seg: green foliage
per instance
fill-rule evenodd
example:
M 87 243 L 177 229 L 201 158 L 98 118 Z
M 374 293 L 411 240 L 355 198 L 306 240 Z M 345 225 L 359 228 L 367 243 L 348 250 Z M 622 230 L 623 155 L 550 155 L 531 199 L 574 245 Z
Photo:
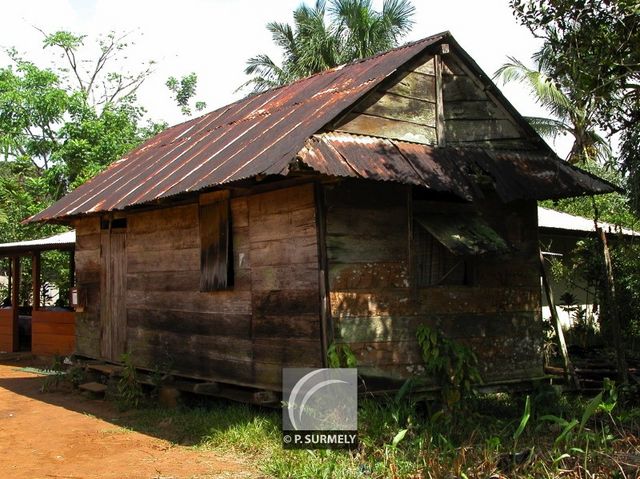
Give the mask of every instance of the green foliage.
M 246 75 L 254 75 L 251 79 L 240 87 L 253 86 L 253 93 L 290 83 L 295 80 L 355 60 L 370 56 L 398 45 L 402 37 L 412 29 L 415 8 L 409 0 L 384 0 L 381 12 L 374 10 L 371 0 L 329 0 L 328 6 L 326 0 L 318 0 L 312 8 L 303 3 L 293 12 L 294 26 L 284 23 L 270 22 L 267 26 L 275 44 L 283 51 L 283 64 L 278 66 L 268 55 L 261 54 L 249 59 L 245 71 Z
M 327 349 L 327 360 L 329 368 L 353 368 L 357 367 L 357 358 L 351 349 L 348 344 L 341 344 L 332 342 Z
M 628 176 L 630 197 L 635 211 L 640 211 L 640 145 L 639 139 L 640 97 L 637 92 L 640 85 L 640 30 L 640 10 L 637 0 L 510 0 L 510 4 L 520 22 L 536 36 L 544 40 L 545 69 L 554 82 L 573 92 L 572 98 L 588 106 L 589 115 L 602 129 L 610 134 L 620 133 L 620 161 L 617 165 Z
M 178 79 L 173 76 L 168 78 L 165 84 L 172 94 L 175 101 L 180 108 L 183 115 L 190 116 L 192 113 L 192 108 L 189 103 L 196 93 L 198 79 L 196 73 L 193 72 Z M 202 101 L 196 101 L 193 107 L 196 111 L 201 111 L 206 107 L 206 103 Z
M 142 388 L 137 379 L 137 371 L 130 353 L 124 353 L 121 357 L 121 362 L 123 363 L 123 367 L 120 378 L 117 384 L 117 399 L 119 404 L 123 409 L 136 408 L 139 406 L 144 396 Z
M 151 63 L 137 72 L 124 72 L 118 64 L 132 44 L 123 37 L 111 32 L 97 40 L 99 52 L 96 58 L 86 58 L 82 55 L 86 36 L 63 31 L 45 34 L 44 48 L 59 54 L 52 67 L 43 68 L 19 55 L 15 50 L 9 50 L 10 65 L 0 66 L 0 212 L 0 241 L 29 239 L 35 236 L 60 231 L 54 228 L 19 224 L 22 220 L 41 210 L 109 165 L 158 129 L 161 125 L 142 125 L 142 118 L 145 112 L 136 102 L 135 92 L 151 73 Z
M 481 382 L 481 378 L 477 368 L 477 359 L 474 353 L 467 347 L 446 337 L 425 325 L 421 325 L 417 330 L 416 335 L 422 354 L 425 365 L 425 376 L 434 378 L 441 389 L 441 398 L 444 406 L 448 409 L 452 409 L 460 405 L 463 399 L 467 399 L 473 395 L 473 386 Z

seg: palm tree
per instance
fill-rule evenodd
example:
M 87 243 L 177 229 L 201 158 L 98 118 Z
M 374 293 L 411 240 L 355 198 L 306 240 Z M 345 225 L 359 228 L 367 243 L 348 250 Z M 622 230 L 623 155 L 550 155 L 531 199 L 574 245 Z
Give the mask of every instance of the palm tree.
M 370 0 L 329 0 L 328 8 L 325 0 L 317 0 L 313 7 L 302 5 L 293 12 L 294 22 L 293 26 L 285 23 L 271 22 L 267 25 L 275 44 L 282 49 L 283 62 L 280 66 L 267 55 L 261 54 L 248 59 L 245 73 L 254 76 L 239 88 L 252 85 L 254 93 L 286 84 L 309 75 L 355 60 L 373 55 L 397 46 L 402 37 L 412 29 L 415 8 L 409 0 L 384 0 L 382 12 L 374 11 Z
M 525 117 L 540 136 L 555 139 L 560 135 L 570 134 L 574 141 L 566 160 L 572 164 L 593 162 L 606 163 L 611 157 L 611 149 L 606 139 L 597 133 L 595 115 L 597 98 L 590 95 L 582 95 L 569 87 L 565 87 L 560 81 L 554 81 L 547 73 L 550 69 L 549 59 L 547 50 L 543 47 L 541 51 L 535 54 L 533 58 L 537 61 L 538 69 L 531 69 L 515 58 L 509 56 L 509 61 L 499 68 L 494 75 L 494 79 L 501 78 L 504 84 L 513 81 L 521 82 L 527 86 L 539 104 L 549 111 L 551 118 L 541 117 Z

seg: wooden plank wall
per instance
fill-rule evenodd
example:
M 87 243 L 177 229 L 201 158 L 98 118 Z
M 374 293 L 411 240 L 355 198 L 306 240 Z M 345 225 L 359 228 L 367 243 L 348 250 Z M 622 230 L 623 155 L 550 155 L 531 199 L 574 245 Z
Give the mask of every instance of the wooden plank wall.
M 392 82 L 383 85 L 359 103 L 335 126 L 335 130 L 428 144 L 436 144 L 436 101 L 434 61 L 431 55 L 397 75 Z
M 416 327 L 424 323 L 441 329 L 449 336 L 472 346 L 481 361 L 481 371 L 486 382 L 535 376 L 542 372 L 540 323 L 539 319 L 540 289 L 535 261 L 537 249 L 536 202 L 524 202 L 507 206 L 497 201 L 489 201 L 484 206 L 485 218 L 503 237 L 516 246 L 516 253 L 507 260 L 481 260 L 477 262 L 477 284 L 473 286 L 435 286 L 411 292 L 408 259 L 408 228 L 407 191 L 404 187 L 371 183 L 345 182 L 337 186 L 327 188 L 327 236 L 331 307 L 336 342 L 349 343 L 357 356 L 359 366 L 366 375 L 400 381 L 421 370 L 422 361 L 415 337 Z
M 75 351 L 75 313 L 72 311 L 57 311 L 42 309 L 32 311 L 32 343 L 31 350 L 33 354 L 50 355 L 68 355 Z
M 302 186 L 231 199 L 231 219 L 235 277 L 233 289 L 200 293 L 200 234 L 197 203 L 129 214 L 127 233 L 127 347 L 135 364 L 141 367 L 168 369 L 187 376 L 271 389 L 281 388 L 281 366 L 317 366 L 321 365 L 319 310 L 318 264 L 313 185 Z M 96 277 L 90 272 L 94 265 L 99 268 L 99 251 L 85 250 L 81 239 L 76 248 L 79 287 L 90 292 L 89 307 L 78 324 L 79 352 L 91 357 L 100 357 L 100 346 L 88 330 L 100 324 L 94 299 L 99 296 L 99 270 Z M 79 223 L 78 237 L 90 236 L 89 228 Z M 97 283 L 86 282 L 95 279 Z
M 443 110 L 445 122 L 444 132 L 446 145 L 455 146 L 481 146 L 500 149 L 534 149 L 535 147 L 527 140 L 525 135 L 509 113 L 504 109 L 486 92 L 483 84 L 468 71 L 454 55 L 450 54 L 442 56 L 443 62 L 442 74 L 443 84 Z
M 83 303 L 84 307 L 81 312 L 76 312 L 76 351 L 80 354 L 95 358 L 100 357 L 100 335 L 101 331 L 100 316 L 101 303 L 100 284 L 101 259 L 100 250 L 101 239 L 100 230 L 100 221 L 98 217 L 89 217 L 74 221 L 74 226 L 76 233 L 76 245 L 74 258 L 76 270 L 76 279 L 79 300 Z
M 0 308 L 0 352 L 13 352 L 13 308 Z

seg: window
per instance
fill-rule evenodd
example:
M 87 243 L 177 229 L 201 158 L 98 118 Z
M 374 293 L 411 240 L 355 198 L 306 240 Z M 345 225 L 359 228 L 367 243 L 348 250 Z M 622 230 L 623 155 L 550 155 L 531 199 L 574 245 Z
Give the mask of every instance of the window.
M 491 253 L 499 254 L 509 251 L 505 241 L 477 214 L 471 211 L 461 213 L 421 213 L 414 216 L 413 238 L 414 252 L 413 250 L 416 286 L 421 287 L 437 285 L 474 285 L 475 256 Z
M 204 292 L 228 289 L 233 286 L 233 261 L 230 216 L 230 204 L 227 190 L 201 195 L 199 214 L 201 249 L 200 265 L 201 267 L 200 290 Z

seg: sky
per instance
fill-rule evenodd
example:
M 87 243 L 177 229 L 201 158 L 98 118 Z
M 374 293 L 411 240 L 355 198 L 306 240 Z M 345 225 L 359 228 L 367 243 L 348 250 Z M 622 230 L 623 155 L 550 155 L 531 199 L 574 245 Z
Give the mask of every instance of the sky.
M 127 67 L 134 71 L 150 60 L 155 61 L 155 71 L 138 92 L 139 101 L 147 110 L 150 118 L 174 124 L 186 120 L 172 101 L 164 83 L 170 75 L 179 77 L 194 72 L 199 76 L 197 99 L 206 101 L 208 111 L 223 106 L 244 96 L 234 91 L 249 78 L 243 72 L 247 59 L 259 53 L 266 53 L 277 59 L 279 50 L 272 43 L 270 35 L 265 26 L 269 21 L 292 22 L 292 13 L 302 0 L 187 0 L 175 1 L 153 0 L 23 0 L 2 3 L 3 27 L 0 31 L 0 47 L 15 47 L 42 66 L 55 60 L 50 50 L 42 50 L 42 34 L 38 29 L 48 32 L 63 30 L 89 35 L 87 41 L 109 31 L 130 32 L 129 37 L 135 44 L 128 49 Z M 415 24 L 406 41 L 416 40 L 448 29 L 463 47 L 490 77 L 511 56 L 527 62 L 540 45 L 527 29 L 519 25 L 508 5 L 508 0 L 413 0 L 416 7 Z M 535 116 L 544 114 L 519 84 L 499 85 L 506 96 L 523 115 Z M 382 0 L 373 0 L 374 6 L 380 9 Z M 6 64 L 6 58 L 0 57 L 0 65 Z

